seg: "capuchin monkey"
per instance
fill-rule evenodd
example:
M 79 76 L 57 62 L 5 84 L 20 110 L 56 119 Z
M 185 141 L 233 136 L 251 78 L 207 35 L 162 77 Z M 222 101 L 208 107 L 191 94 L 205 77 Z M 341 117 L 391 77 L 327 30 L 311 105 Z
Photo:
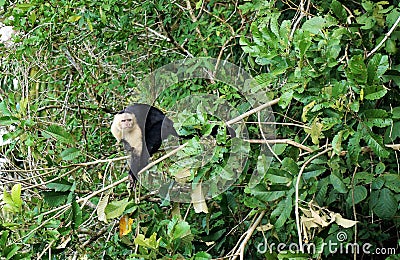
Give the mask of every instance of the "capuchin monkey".
M 176 131 L 171 120 L 167 117 L 158 109 L 149 105 L 136 103 L 119 112 L 119 113 L 115 115 L 111 128 L 111 132 L 118 142 L 122 142 L 126 151 L 130 154 L 130 169 L 129 173 L 134 183 L 137 179 L 137 173 L 141 170 L 148 164 L 150 158 L 160 147 L 163 140 L 168 138 L 171 135 L 179 137 Z
M 111 127 L 111 131 L 114 137 L 117 139 L 118 143 L 122 141 L 124 148 L 130 155 L 130 169 L 129 173 L 134 184 L 138 178 L 138 174 L 149 162 L 150 157 L 160 148 L 163 140 L 167 139 L 170 135 L 186 139 L 192 138 L 192 136 L 180 136 L 176 131 L 171 120 L 160 110 L 150 105 L 136 103 L 115 114 Z M 236 136 L 234 131 L 231 127 L 227 127 L 226 130 L 228 135 L 232 138 Z M 212 129 L 211 135 L 216 136 L 218 130 L 216 126 L 215 129 Z

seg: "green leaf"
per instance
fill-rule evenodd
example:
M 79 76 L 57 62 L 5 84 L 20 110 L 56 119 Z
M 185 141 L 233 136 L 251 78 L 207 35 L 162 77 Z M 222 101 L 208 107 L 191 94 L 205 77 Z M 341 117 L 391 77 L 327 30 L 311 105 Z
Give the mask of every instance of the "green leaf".
M 251 194 L 259 200 L 266 202 L 274 201 L 284 196 L 285 196 L 286 193 L 282 186 L 282 190 L 277 190 L 273 191 L 267 190 L 264 184 L 260 183 L 260 184 L 252 188 L 246 187 L 245 190 L 246 193 L 250 193 Z
M 386 149 L 383 144 L 383 140 L 382 136 L 378 135 L 375 134 L 370 131 L 367 131 L 363 136 L 363 138 L 367 143 L 370 148 L 371 146 L 371 148 L 376 155 L 381 157 L 383 158 L 387 158 L 390 154 Z
M 295 161 L 291 158 L 289 157 L 287 157 L 282 160 L 282 169 L 288 172 L 293 176 L 296 176 L 299 172 L 299 167 Z
M 175 225 L 173 234 L 172 238 L 175 239 L 182 238 L 186 236 L 191 234 L 190 227 L 190 225 L 185 221 L 181 221 L 176 225 Z
M 386 127 L 391 125 L 393 121 L 389 118 L 387 118 L 388 114 L 385 110 L 381 109 L 368 109 L 370 110 L 365 110 L 362 114 L 365 119 L 364 121 L 365 125 L 366 125 L 371 128 L 374 126 L 379 127 Z
M 80 225 L 81 225 L 83 220 L 82 217 L 82 211 L 78 203 L 74 200 L 72 203 L 72 215 L 73 217 L 72 222 L 72 226 L 75 231 Z
M 331 173 L 330 177 L 330 181 L 333 186 L 335 190 L 341 193 L 347 193 L 347 189 L 345 184 L 344 183 L 341 178 L 334 173 Z
M 347 13 L 345 9 L 343 7 L 341 3 L 335 0 L 331 2 L 331 8 L 334 13 L 342 22 L 347 20 Z
M 138 234 L 134 240 L 135 245 L 142 246 L 146 248 L 155 249 L 157 249 L 161 240 L 161 238 L 160 237 L 157 241 L 156 238 L 156 233 L 153 233 L 147 240 L 143 234 Z
M 3 126 L 7 126 L 12 124 L 16 124 L 20 123 L 20 120 L 18 118 L 11 116 L 2 116 L 4 117 L 0 117 L 0 125 Z
M 371 184 L 371 188 L 375 190 L 377 189 L 381 189 L 383 187 L 384 183 L 385 182 L 383 177 L 381 176 L 378 177 L 374 179 L 373 180 Z
M 8 248 L 7 249 L 8 252 L 6 258 L 8 260 L 8 259 L 12 259 L 16 254 L 20 248 L 21 247 L 15 244 L 13 244 L 7 247 L 10 247 Z
M 21 184 L 15 184 L 12 188 L 11 193 L 11 197 L 13 201 L 15 206 L 19 209 L 20 209 L 22 205 L 21 192 Z
M 45 201 L 50 205 L 48 206 L 55 207 L 59 206 L 64 203 L 65 203 L 68 197 L 69 193 L 70 192 L 58 192 L 50 191 L 46 191 L 42 193 Z
M 51 125 L 45 130 L 43 130 L 44 133 L 49 135 L 56 139 L 58 141 L 68 144 L 74 144 L 75 141 L 72 135 L 69 133 L 62 127 L 58 125 Z
M 358 164 L 358 160 L 361 150 L 360 142 L 361 140 L 361 136 L 360 132 L 356 132 L 350 139 L 349 137 L 348 146 L 348 158 L 350 162 L 354 164 Z
M 368 72 L 368 83 L 371 84 L 376 83 L 374 82 L 379 82 L 380 78 L 381 77 L 382 77 L 389 67 L 389 63 L 388 56 L 386 55 L 382 55 L 379 53 L 377 53 L 369 60 L 367 68 Z
M 201 252 L 196 253 L 194 257 L 194 260 L 211 260 L 212 258 L 213 257 L 209 254 L 205 252 L 201 251 Z
M 281 95 L 278 103 L 281 108 L 284 109 L 289 105 L 293 97 L 294 90 L 290 90 L 282 93 L 282 95 Z
M 302 25 L 302 29 L 306 31 L 308 31 L 314 34 L 321 34 L 321 30 L 325 27 L 326 23 L 326 21 L 324 18 L 317 16 L 308 20 Z
M 385 181 L 384 186 L 397 193 L 400 193 L 400 175 L 398 174 L 384 174 L 383 177 Z
M 385 164 L 381 162 L 380 162 L 376 165 L 375 169 L 375 173 L 379 175 L 380 174 L 384 172 L 385 168 Z
M 342 149 L 341 142 L 342 144 L 343 131 L 339 131 L 339 133 L 335 135 L 332 141 L 332 147 L 335 154 L 339 155 L 341 153 Z
M 65 161 L 70 161 L 74 159 L 79 156 L 81 152 L 80 151 L 79 149 L 72 147 L 74 148 L 68 148 L 61 152 L 60 157 Z
M 73 184 L 65 180 L 60 179 L 62 180 L 55 181 L 51 183 L 46 184 L 46 187 L 55 191 L 70 191 Z
M 366 199 L 367 195 L 367 189 L 363 186 L 355 186 L 354 189 L 354 203 L 357 204 Z M 352 194 L 351 191 L 349 194 L 351 198 Z
M 0 101 L 0 115 L 5 116 L 12 116 L 12 115 L 7 106 L 7 104 L 4 99 L 1 103 Z
M 355 55 L 349 60 L 349 64 L 350 73 L 348 73 L 348 75 L 349 79 L 362 84 L 366 84 L 367 82 L 367 70 L 366 66 L 364 62 L 364 59 L 362 55 Z
M 307 115 L 308 111 L 312 109 L 316 102 L 314 101 L 311 102 L 305 106 L 303 108 L 303 112 L 301 117 L 303 122 L 306 122 L 307 120 Z
M 110 202 L 106 207 L 105 209 L 105 213 L 107 217 L 107 219 L 111 219 L 119 217 L 122 215 L 126 207 L 129 203 L 129 202 L 128 198 L 126 198 L 122 200 L 118 200 Z
M 387 89 L 383 86 L 379 85 L 377 86 L 369 86 L 364 89 L 364 98 L 367 100 L 376 100 L 381 98 L 385 96 L 387 92 Z
M 394 107 L 392 110 L 392 118 L 395 119 L 399 119 L 400 117 L 400 107 Z
M 286 220 L 290 217 L 293 207 L 292 208 L 293 203 L 292 202 L 292 198 L 291 194 L 288 194 L 285 200 L 283 200 L 279 203 L 283 203 L 284 205 L 283 209 L 277 220 L 275 221 L 274 226 L 277 229 L 283 227 L 286 222 Z
M 381 190 L 376 191 L 378 194 L 378 198 L 375 200 L 377 200 L 374 204 L 373 210 L 375 214 L 379 217 L 383 219 L 392 219 L 395 215 L 397 211 L 398 205 L 398 204 L 393 194 L 389 189 L 385 188 Z

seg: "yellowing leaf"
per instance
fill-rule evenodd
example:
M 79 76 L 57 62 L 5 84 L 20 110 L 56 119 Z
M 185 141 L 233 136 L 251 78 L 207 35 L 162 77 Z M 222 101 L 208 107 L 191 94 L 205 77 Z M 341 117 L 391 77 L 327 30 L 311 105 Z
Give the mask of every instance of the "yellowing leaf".
M 319 144 L 319 139 L 321 136 L 323 125 L 317 121 L 319 120 L 317 119 L 316 118 L 311 126 L 311 128 L 310 135 L 311 133 L 312 142 L 315 144 Z
M 132 227 L 133 219 L 129 218 L 128 215 L 123 215 L 125 216 L 122 216 L 119 222 L 119 236 L 121 237 L 128 234 L 132 231 Z
M 156 233 L 153 233 L 150 238 L 146 239 L 144 235 L 140 234 L 134 239 L 134 243 L 137 245 L 145 247 L 145 248 L 156 249 L 159 247 L 159 244 L 161 240 L 161 236 L 157 241 L 156 238 Z
M 257 226 L 257 231 L 266 231 L 271 230 L 274 226 L 272 224 L 268 223 L 269 224 L 262 225 L 258 227 Z
M 311 111 L 311 108 L 315 105 L 315 101 L 313 101 L 310 103 L 305 106 L 304 106 L 302 115 L 301 117 L 303 122 L 306 122 L 307 120 L 307 114 L 310 109 Z
M 80 15 L 74 15 L 70 17 L 69 17 L 67 21 L 68 22 L 75 22 L 79 20 L 82 16 Z
M 105 209 L 108 203 L 109 195 L 109 193 L 107 193 L 99 202 L 97 208 L 97 210 L 98 220 L 107 223 L 107 218 L 105 213 Z

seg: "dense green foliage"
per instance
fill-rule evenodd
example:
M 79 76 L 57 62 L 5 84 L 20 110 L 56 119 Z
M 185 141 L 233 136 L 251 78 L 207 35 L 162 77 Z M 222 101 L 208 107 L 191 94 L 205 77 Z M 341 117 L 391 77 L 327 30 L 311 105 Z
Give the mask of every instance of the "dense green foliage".
M 7 259 L 136 259 L 206 259 L 244 255 L 248 259 L 296 257 L 300 259 L 333 257 L 354 258 L 352 253 L 340 254 L 338 249 L 347 243 L 370 244 L 369 251 L 386 249 L 386 257 L 399 251 L 400 160 L 400 87 L 399 28 L 400 10 L 398 1 L 298 1 L 155 1 L 15 1 L 2 0 L 0 4 L 1 19 L 4 24 L 13 26 L 17 33 L 11 46 L 0 46 L 0 126 L 9 132 L 1 137 L 6 143 L 0 147 L 0 156 L 8 160 L 0 169 L 3 186 L 0 219 L 0 256 Z M 146 102 L 145 91 L 138 84 L 148 73 L 176 60 L 193 57 L 212 57 L 222 62 L 226 60 L 245 69 L 254 76 L 258 84 L 249 90 L 259 105 L 275 100 L 280 102 L 272 104 L 276 132 L 265 137 L 255 114 L 246 117 L 249 139 L 265 142 L 267 137 L 274 151 L 266 157 L 255 142 L 245 149 L 250 154 L 244 172 L 228 190 L 206 202 L 208 213 L 196 213 L 192 204 L 170 202 L 145 189 L 139 189 L 133 195 L 126 180 L 115 184 L 128 174 L 123 151 L 116 146 L 109 129 L 113 114 L 133 101 Z M 242 91 L 212 80 L 197 79 L 177 83 L 160 95 L 154 104 L 172 117 L 183 133 L 209 134 L 216 120 L 199 106 L 196 114 L 173 110 L 175 102 L 202 93 L 218 96 L 244 113 L 252 108 Z M 189 180 L 204 181 L 216 175 L 230 176 L 219 167 L 227 162 L 226 152 L 232 143 L 221 128 L 211 162 L 203 168 L 190 159 L 208 152 L 200 138 L 193 138 L 175 159 L 192 164 Z M 166 159 L 152 169 L 176 176 L 188 169 Z M 279 243 L 300 245 L 313 243 L 317 248 L 313 251 L 276 248 Z M 367 252 L 360 250 L 358 257 L 372 258 Z M 328 249 L 327 243 L 337 243 L 334 251 Z M 256 171 L 258 183 L 249 181 Z

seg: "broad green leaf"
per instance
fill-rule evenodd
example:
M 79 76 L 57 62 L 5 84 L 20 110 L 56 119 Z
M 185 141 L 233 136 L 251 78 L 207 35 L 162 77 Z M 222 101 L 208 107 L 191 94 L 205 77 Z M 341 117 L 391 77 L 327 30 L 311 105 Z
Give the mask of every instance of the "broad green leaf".
M 389 67 L 389 63 L 388 56 L 377 53 L 369 60 L 368 65 L 368 83 L 371 84 L 380 80 L 379 78 L 382 77 Z
M 142 247 L 153 249 L 157 249 L 159 246 L 161 240 L 161 236 L 157 241 L 156 238 L 157 234 L 155 233 L 153 233 L 148 239 L 142 234 L 138 234 L 136 238 L 134 240 L 135 245 L 144 246 Z
M 331 173 L 330 177 L 330 181 L 333 186 L 335 190 L 341 193 L 347 193 L 347 189 L 346 186 L 340 177 L 338 177 L 335 173 Z
M 399 119 L 400 117 L 400 107 L 394 107 L 392 110 L 392 118 L 395 119 Z
M 331 8 L 334 13 L 337 17 L 343 21 L 346 21 L 347 17 L 347 13 L 346 11 L 343 7 L 341 3 L 335 0 L 331 2 Z
M 397 211 L 398 205 L 397 201 L 394 196 L 394 195 L 389 189 L 385 188 L 382 189 L 377 191 L 375 191 L 379 193 L 376 203 L 374 203 L 375 206 L 373 208 L 374 213 L 379 217 L 383 219 L 392 219 L 395 215 Z
M 108 204 L 105 209 L 105 213 L 107 217 L 107 219 L 111 219 L 121 217 L 126 207 L 129 203 L 129 202 L 128 198 L 126 198 L 122 200 L 117 200 L 113 201 Z
M 350 72 L 348 75 L 349 79 L 359 83 L 366 84 L 367 82 L 367 70 L 366 66 L 364 62 L 364 59 L 362 55 L 354 55 L 349 61 L 349 66 Z
M 398 174 L 384 174 L 383 177 L 385 181 L 384 185 L 391 190 L 397 193 L 397 194 L 400 193 L 400 175 Z
M 5 259 L 13 259 L 16 254 L 20 249 L 20 246 L 16 245 L 17 244 L 13 244 L 8 246 L 10 247 L 8 248 L 9 250 Z M 10 248 L 12 249 L 9 249 Z
M 367 195 L 367 189 L 363 186 L 355 186 L 354 189 L 354 203 L 357 204 L 366 199 Z M 352 192 L 349 192 L 349 196 L 352 197 Z
M 295 161 L 291 158 L 289 157 L 287 157 L 282 160 L 282 169 L 288 172 L 293 176 L 296 176 L 299 172 L 299 167 Z
M 73 148 L 68 148 L 61 152 L 60 157 L 65 161 L 69 161 L 74 159 L 79 156 L 81 152 L 80 151 L 79 149 L 72 147 Z
M 51 183 L 46 184 L 46 187 L 55 191 L 70 191 L 73 184 L 65 180 L 58 180 Z
M 47 134 L 51 136 L 57 140 L 61 142 L 69 144 L 73 144 L 74 143 L 74 139 L 72 135 L 69 133 L 62 127 L 58 125 L 51 125 L 45 130 L 43 130 L 45 134 Z
M 306 31 L 308 31 L 314 34 L 321 34 L 321 30 L 325 27 L 326 23 L 326 21 L 324 18 L 317 16 L 314 17 L 308 20 L 302 25 L 302 29 Z
M 385 164 L 381 162 L 380 162 L 376 165 L 375 169 L 375 173 L 379 175 L 380 174 L 384 172 L 385 168 Z
M 11 193 L 11 197 L 15 205 L 18 209 L 20 209 L 22 205 L 21 192 L 21 184 L 15 184 L 12 188 Z
M 288 194 L 286 198 L 287 199 L 285 199 L 281 201 L 285 206 L 284 206 L 282 211 L 278 218 L 275 222 L 274 227 L 277 229 L 283 227 L 287 220 L 290 216 L 293 209 L 292 204 L 293 206 L 292 198 L 291 194 Z
M 7 104 L 4 99 L 1 103 L 0 101 L 0 115 L 3 116 L 12 116 L 12 115 L 7 106 Z M 0 124 L 1 126 L 1 122 Z
M 387 90 L 385 87 L 381 86 L 372 86 L 371 88 L 367 87 L 364 91 L 364 98 L 367 100 L 375 100 L 380 99 L 386 95 L 387 91 Z
M 378 190 L 382 188 L 385 182 L 384 178 L 382 177 L 384 176 L 380 176 L 374 179 L 373 180 L 371 184 L 371 188 L 375 190 Z
M 209 254 L 205 252 L 202 251 L 195 254 L 197 255 L 194 256 L 194 260 L 210 260 L 212 259 L 212 255 Z
M 318 177 L 319 176 L 325 172 L 326 172 L 326 168 L 325 167 L 321 167 L 322 169 L 315 170 L 309 171 L 303 173 L 303 178 L 306 180 L 312 178 Z
M 171 238 L 175 239 L 182 238 L 186 236 L 191 234 L 190 227 L 190 225 L 185 221 L 181 221 L 175 225 L 173 235 L 173 237 Z
M 256 197 L 258 199 L 262 201 L 267 202 L 274 201 L 284 196 L 285 196 L 286 193 L 282 186 L 282 190 L 271 191 L 266 189 L 266 187 L 262 183 L 252 188 L 246 187 L 245 190 L 246 193 L 249 193 Z
M 280 95 L 279 103 L 278 103 L 281 108 L 284 109 L 289 105 L 293 97 L 294 90 L 290 90 L 288 91 L 283 92 L 281 96 Z
M 386 149 L 383 144 L 383 140 L 382 136 L 374 134 L 370 130 L 363 135 L 363 139 L 367 142 L 368 146 L 371 147 L 371 148 L 376 155 L 385 158 L 387 158 L 390 154 Z
M 7 126 L 12 124 L 16 124 L 20 122 L 21 121 L 17 118 L 12 116 L 2 116 L 4 117 L 0 117 L 0 126 Z
M 361 152 L 361 148 L 360 144 L 361 138 L 361 134 L 358 132 L 356 132 L 353 136 L 349 138 L 348 145 L 348 157 L 350 162 L 356 164 L 358 163 L 358 159 Z
M 49 191 L 45 191 L 44 193 L 43 191 L 44 200 L 48 203 L 50 207 L 56 207 L 66 202 L 67 198 L 68 198 L 69 192 L 59 192 Z

